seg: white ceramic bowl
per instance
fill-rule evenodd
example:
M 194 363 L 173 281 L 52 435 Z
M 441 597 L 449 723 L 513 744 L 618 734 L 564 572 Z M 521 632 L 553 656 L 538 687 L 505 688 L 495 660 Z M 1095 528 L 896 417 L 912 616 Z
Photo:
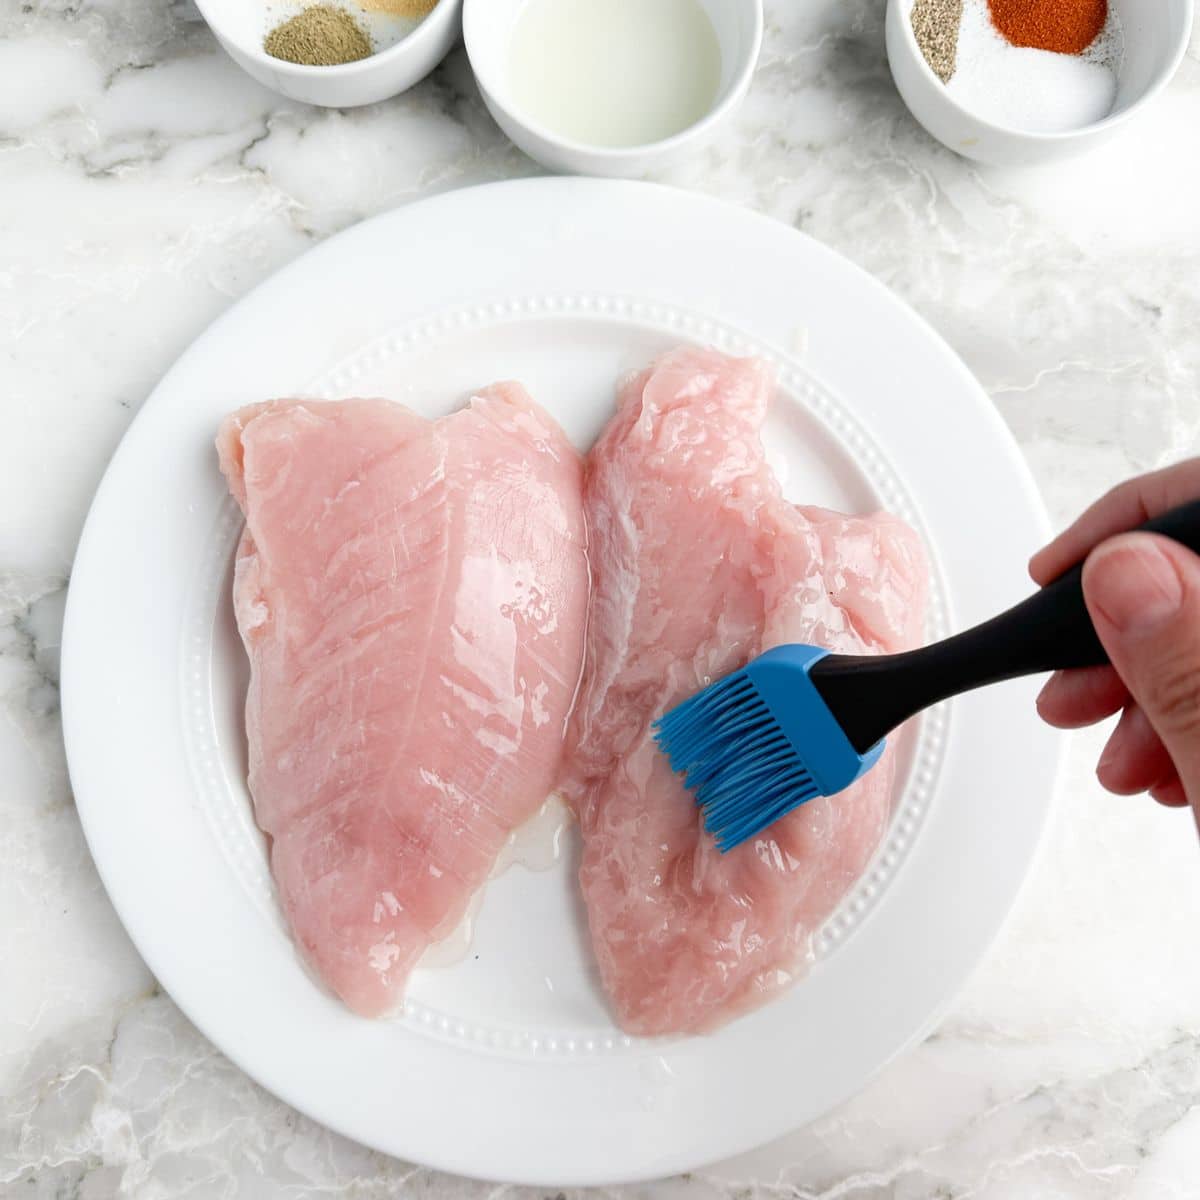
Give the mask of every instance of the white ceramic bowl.
M 675 135 L 650 144 L 617 148 L 596 146 L 562 137 L 522 113 L 512 100 L 507 78 L 510 37 L 525 0 L 465 0 L 463 20 L 467 51 L 485 103 L 502 131 L 525 153 L 553 171 L 591 175 L 637 177 L 678 160 L 704 143 L 744 98 L 757 63 L 763 35 L 763 0 L 700 0 L 713 25 L 720 46 L 722 69 L 716 99 L 704 117 Z
M 442 0 L 403 40 L 365 59 L 338 66 L 308 66 L 286 62 L 267 55 L 261 46 L 265 35 L 263 0 L 197 0 L 199 10 L 223 47 L 236 62 L 257 81 L 291 99 L 319 106 L 342 108 L 365 105 L 393 97 L 419 82 L 443 59 L 459 37 L 462 0 Z
M 886 41 L 889 63 L 897 87 L 916 120 L 933 136 L 961 155 L 985 163 L 1004 166 L 1044 163 L 1073 155 L 1098 145 L 1136 113 L 1170 81 L 1187 48 L 1193 17 L 1193 0 L 1110 0 L 1124 26 L 1125 50 L 1114 107 L 1104 119 L 1071 131 L 1046 133 L 1003 127 L 977 116 L 956 101 L 927 64 L 916 41 L 910 18 L 913 0 L 887 0 Z

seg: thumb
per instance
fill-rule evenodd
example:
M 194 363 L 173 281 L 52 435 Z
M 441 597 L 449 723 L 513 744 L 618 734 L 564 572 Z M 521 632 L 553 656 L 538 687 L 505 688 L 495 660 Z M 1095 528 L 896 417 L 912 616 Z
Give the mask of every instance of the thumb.
M 1095 629 L 1115 668 L 1168 751 L 1189 801 L 1200 820 L 1200 557 L 1170 539 L 1145 533 L 1130 533 L 1104 542 L 1090 554 L 1083 571 L 1083 591 Z

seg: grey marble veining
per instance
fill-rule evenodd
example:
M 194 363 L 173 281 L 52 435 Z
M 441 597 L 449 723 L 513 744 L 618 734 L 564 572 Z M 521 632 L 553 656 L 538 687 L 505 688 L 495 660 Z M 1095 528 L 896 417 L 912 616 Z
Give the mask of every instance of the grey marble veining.
M 262 1092 L 208 1044 L 156 988 L 105 900 L 72 806 L 58 720 L 57 659 L 66 582 L 85 510 L 113 447 L 158 377 L 210 319 L 266 275 L 332 232 L 419 195 L 536 171 L 489 122 L 460 49 L 425 85 L 388 104 L 348 113 L 305 109 L 258 88 L 224 57 L 190 4 L 165 0 L 0 0 L 0 563 L 0 1197 L 47 1197 L 531 1197 L 541 1193 L 462 1182 L 378 1156 L 319 1128 Z M 663 180 L 749 205 L 815 235 L 905 296 L 964 356 L 1018 438 L 1058 523 L 1120 477 L 1198 449 L 1200 404 L 1200 40 L 1152 112 L 1112 144 L 1078 163 L 1020 173 L 979 169 L 940 149 L 910 119 L 891 85 L 882 50 L 882 0 L 772 0 L 764 55 L 750 97 L 723 139 Z M 702 1200 L 992 1200 L 1200 1198 L 1200 855 L 1187 817 L 1102 794 L 1090 774 L 1101 735 L 1076 737 L 1048 846 L 1007 930 L 937 1033 L 826 1120 L 755 1153 L 684 1178 L 614 1193 Z

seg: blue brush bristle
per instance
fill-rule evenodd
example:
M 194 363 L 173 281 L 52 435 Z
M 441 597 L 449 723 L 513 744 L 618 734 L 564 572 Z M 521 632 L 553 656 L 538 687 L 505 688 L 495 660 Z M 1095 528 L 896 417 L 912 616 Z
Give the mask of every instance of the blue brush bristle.
M 744 669 L 721 680 L 676 707 L 655 723 L 655 740 L 696 798 L 706 827 L 723 852 L 752 837 L 801 804 L 821 794 L 818 786 Z
M 862 754 L 854 746 L 810 677 L 810 669 L 829 654 L 821 648 L 797 644 L 774 647 L 742 669 L 685 701 L 655 723 L 655 739 L 695 795 L 705 825 L 723 852 L 756 835 L 813 797 L 833 795 L 847 787 L 878 761 L 883 749 L 882 741 Z

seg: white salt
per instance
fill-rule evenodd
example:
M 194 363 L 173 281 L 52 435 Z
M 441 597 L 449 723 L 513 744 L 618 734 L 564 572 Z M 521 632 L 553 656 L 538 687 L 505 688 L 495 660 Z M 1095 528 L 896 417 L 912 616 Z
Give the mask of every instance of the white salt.
M 1086 126 L 1107 117 L 1114 105 L 1123 44 L 1119 20 L 1110 6 L 1108 22 L 1098 39 L 1080 56 L 1011 45 L 992 24 L 987 0 L 965 0 L 959 37 L 955 72 L 947 86 L 950 95 L 975 115 L 994 124 L 1034 132 L 1062 132 Z

